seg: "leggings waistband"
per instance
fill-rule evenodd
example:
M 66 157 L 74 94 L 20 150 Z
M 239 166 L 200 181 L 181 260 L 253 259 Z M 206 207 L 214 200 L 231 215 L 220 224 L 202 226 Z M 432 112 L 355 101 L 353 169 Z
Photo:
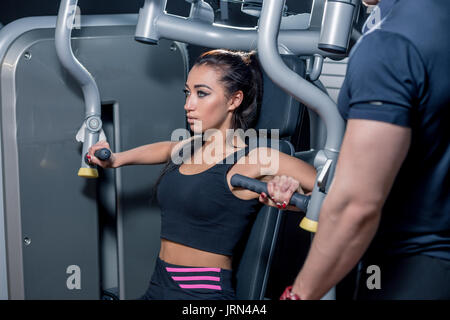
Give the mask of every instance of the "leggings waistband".
M 233 282 L 233 272 L 230 270 L 226 270 L 218 268 L 202 267 L 183 266 L 171 264 L 157 258 L 155 269 L 146 292 L 140 299 L 161 300 L 227 300 L 236 299 Z
M 193 289 L 222 290 L 228 290 L 232 289 L 232 271 L 224 269 L 211 267 L 200 267 L 184 266 L 167 263 L 158 257 L 157 262 L 157 269 L 163 271 L 167 278 L 170 278 L 171 282 L 181 288 L 189 290 Z

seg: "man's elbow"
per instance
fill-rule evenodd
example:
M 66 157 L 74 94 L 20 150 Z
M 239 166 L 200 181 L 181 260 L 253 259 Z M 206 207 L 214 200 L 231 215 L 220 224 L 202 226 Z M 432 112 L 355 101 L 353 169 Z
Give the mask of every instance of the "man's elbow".
M 383 204 L 382 199 L 377 199 L 373 198 L 371 199 L 362 197 L 358 195 L 352 196 L 348 195 L 339 199 L 329 199 L 330 203 L 324 203 L 324 213 L 327 218 L 333 220 L 336 224 L 340 221 L 353 225 L 358 228 L 362 225 L 377 223 L 381 215 L 381 211 Z
M 354 222 L 355 225 L 360 226 L 370 224 L 377 224 L 381 216 L 381 207 L 379 203 L 367 202 L 358 202 L 350 202 L 347 209 L 343 212 L 348 216 L 346 218 Z

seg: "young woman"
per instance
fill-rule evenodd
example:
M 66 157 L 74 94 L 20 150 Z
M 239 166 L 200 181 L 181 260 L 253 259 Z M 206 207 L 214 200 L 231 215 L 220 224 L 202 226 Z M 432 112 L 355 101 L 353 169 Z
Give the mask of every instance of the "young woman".
M 106 168 L 115 168 L 126 165 L 168 163 L 157 184 L 157 198 L 162 210 L 161 247 L 155 270 L 148 289 L 142 299 L 234 299 L 232 269 L 232 259 L 238 245 L 245 240 L 247 231 L 262 203 L 284 209 L 294 209 L 287 205 L 293 190 L 309 192 L 313 187 L 316 173 L 313 167 L 300 160 L 282 153 L 275 149 L 258 147 L 251 149 L 239 135 L 232 136 L 229 129 L 248 129 L 255 125 L 262 98 L 262 76 L 254 53 L 235 52 L 224 50 L 214 50 L 203 54 L 198 58 L 190 72 L 185 87 L 186 100 L 184 108 L 190 128 L 203 141 L 196 146 L 194 138 L 174 142 L 168 141 L 154 143 L 118 153 L 113 153 L 108 161 L 101 161 L 94 156 L 95 151 L 110 146 L 104 141 L 100 141 L 89 150 L 91 163 Z M 235 173 L 253 178 L 267 181 L 269 177 L 277 176 L 269 185 L 269 196 L 230 186 L 230 179 Z M 174 160 L 183 151 L 183 161 L 177 164 Z M 192 153 L 186 154 L 186 145 L 191 146 Z

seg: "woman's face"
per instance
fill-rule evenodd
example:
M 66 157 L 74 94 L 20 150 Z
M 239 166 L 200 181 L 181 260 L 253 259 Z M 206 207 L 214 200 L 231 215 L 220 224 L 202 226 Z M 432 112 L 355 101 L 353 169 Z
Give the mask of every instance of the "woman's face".
M 185 85 L 185 90 L 186 99 L 184 108 L 187 114 L 187 119 L 191 129 L 195 133 L 200 133 L 210 129 L 226 129 L 230 127 L 232 113 L 235 107 L 235 93 L 232 97 L 228 97 L 223 85 L 220 81 L 221 73 L 214 68 L 206 65 L 198 65 L 193 67 L 189 73 L 187 81 Z

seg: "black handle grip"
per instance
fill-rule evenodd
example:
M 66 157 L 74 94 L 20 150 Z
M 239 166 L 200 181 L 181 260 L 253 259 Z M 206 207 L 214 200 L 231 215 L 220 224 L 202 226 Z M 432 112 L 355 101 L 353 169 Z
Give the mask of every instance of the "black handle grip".
M 101 160 L 104 161 L 109 159 L 111 155 L 111 151 L 110 150 L 106 148 L 103 148 L 98 150 L 94 152 L 95 157 L 96 157 Z
M 267 183 L 238 174 L 234 174 L 231 179 L 231 185 L 236 187 L 240 187 L 259 193 L 266 192 L 264 193 L 268 194 Z M 311 196 L 306 196 L 295 192 L 292 196 L 289 204 L 294 205 L 302 211 L 306 212 L 309 202 Z

